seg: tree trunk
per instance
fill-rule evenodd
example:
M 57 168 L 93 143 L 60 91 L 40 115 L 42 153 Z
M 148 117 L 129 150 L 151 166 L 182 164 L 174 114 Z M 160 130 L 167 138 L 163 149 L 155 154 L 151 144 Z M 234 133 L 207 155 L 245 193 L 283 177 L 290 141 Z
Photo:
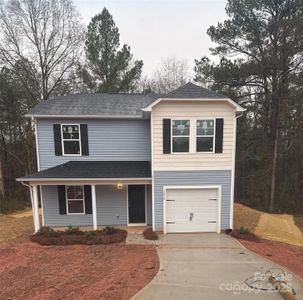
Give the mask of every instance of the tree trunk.
M 274 208 L 275 197 L 276 179 L 277 160 L 278 154 L 278 137 L 279 133 L 278 126 L 276 126 L 275 133 L 275 137 L 273 151 L 272 167 L 271 182 L 271 191 L 270 196 L 269 211 L 272 212 L 273 212 Z
M 3 169 L 1 159 L 0 160 L 0 197 L 4 198 L 5 194 L 4 184 L 4 180 Z

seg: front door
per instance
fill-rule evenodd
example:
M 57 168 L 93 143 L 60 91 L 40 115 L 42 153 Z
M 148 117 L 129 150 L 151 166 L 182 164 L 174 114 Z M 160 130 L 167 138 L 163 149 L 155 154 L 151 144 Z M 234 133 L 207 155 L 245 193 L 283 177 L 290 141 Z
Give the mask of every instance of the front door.
M 146 222 L 145 209 L 145 186 L 143 185 L 129 185 L 128 188 L 128 201 L 129 219 L 129 223 L 144 223 Z

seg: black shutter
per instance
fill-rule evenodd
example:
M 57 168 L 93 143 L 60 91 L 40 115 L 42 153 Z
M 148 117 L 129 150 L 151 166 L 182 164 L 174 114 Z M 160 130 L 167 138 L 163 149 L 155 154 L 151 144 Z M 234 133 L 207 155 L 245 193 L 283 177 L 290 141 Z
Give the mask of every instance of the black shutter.
M 66 213 L 66 201 L 65 186 L 63 185 L 59 185 L 58 187 L 58 191 L 59 207 L 59 212 L 61 215 L 65 215 Z
M 216 137 L 215 144 L 215 153 L 222 153 L 223 151 L 223 137 L 224 119 L 222 118 L 217 118 L 216 121 L 216 132 L 215 139 Z
M 61 125 L 59 124 L 53 124 L 54 141 L 55 151 L 55 155 L 58 156 L 62 156 L 62 149 L 61 132 Z
M 171 152 L 171 119 L 163 119 L 163 154 L 170 154 Z
M 89 154 L 88 137 L 88 135 L 87 124 L 80 124 L 81 138 L 81 144 L 82 152 L 82 156 L 88 156 Z
M 85 203 L 85 214 L 92 214 L 92 201 L 91 190 L 91 186 L 89 185 L 85 185 L 84 187 Z

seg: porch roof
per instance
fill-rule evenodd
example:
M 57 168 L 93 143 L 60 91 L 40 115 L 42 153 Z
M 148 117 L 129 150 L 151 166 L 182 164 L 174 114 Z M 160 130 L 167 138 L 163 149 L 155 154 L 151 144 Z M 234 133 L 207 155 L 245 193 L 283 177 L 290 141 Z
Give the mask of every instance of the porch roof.
M 93 179 L 91 180 L 110 179 L 151 179 L 151 165 L 149 161 L 69 161 L 69 162 L 23 177 L 17 179 L 17 181 L 42 181 L 75 180 L 86 180 Z

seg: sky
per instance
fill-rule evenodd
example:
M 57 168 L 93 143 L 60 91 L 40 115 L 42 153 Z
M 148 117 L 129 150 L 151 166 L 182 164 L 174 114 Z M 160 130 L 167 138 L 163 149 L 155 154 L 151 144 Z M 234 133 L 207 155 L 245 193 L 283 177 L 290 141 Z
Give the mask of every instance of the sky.
M 99 0 L 74 0 L 74 4 L 81 15 L 85 25 L 88 25 L 93 16 L 102 11 L 105 6 L 113 16 L 116 26 L 119 28 L 121 45 L 125 43 L 131 47 L 131 51 L 135 59 L 143 60 L 144 65 L 143 70 L 143 75 L 151 75 L 154 70 L 158 67 L 162 60 L 168 57 L 174 57 L 178 59 L 186 60 L 191 70 L 194 66 L 194 59 L 199 59 L 203 56 L 210 56 L 209 48 L 214 46 L 206 32 L 209 27 L 225 20 L 227 17 L 225 12 L 226 0 L 153 0 L 109 0 L 105 1 Z

